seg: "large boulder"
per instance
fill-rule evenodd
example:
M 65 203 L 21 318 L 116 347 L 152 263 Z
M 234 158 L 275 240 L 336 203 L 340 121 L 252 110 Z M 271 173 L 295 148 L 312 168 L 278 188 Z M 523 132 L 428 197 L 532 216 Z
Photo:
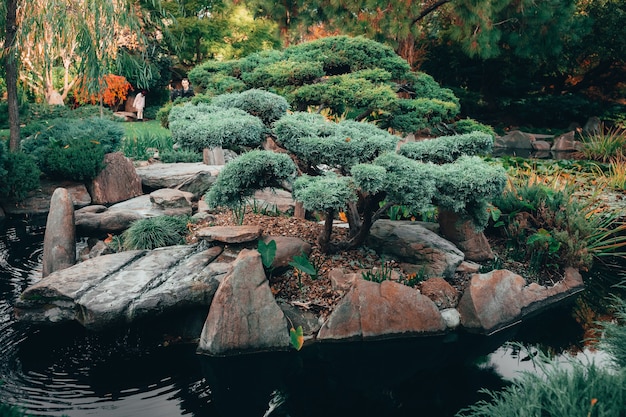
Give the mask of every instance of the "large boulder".
M 535 141 L 535 137 L 531 134 L 519 131 L 520 130 L 509 131 L 505 136 L 497 137 L 494 142 L 494 147 L 498 148 L 523 149 L 533 149 L 533 142 Z
M 198 352 L 213 355 L 221 355 L 243 352 L 289 349 L 290 341 L 287 319 L 274 298 L 264 271 L 259 252 L 255 250 L 243 249 L 233 264 L 232 271 L 224 278 L 214 297 L 203 329 L 198 348 Z
M 197 197 L 201 197 L 206 193 L 216 180 L 217 176 L 222 168 L 221 166 L 206 165 L 201 163 L 157 163 L 135 168 L 138 176 L 141 178 L 142 185 L 149 190 L 155 190 L 165 188 L 174 188 L 184 191 L 190 192 Z
M 104 160 L 105 168 L 91 182 L 89 188 L 93 204 L 104 205 L 116 203 L 130 199 L 139 196 L 143 194 L 141 180 L 137 174 L 132 162 L 120 152 L 106 154 Z
M 446 278 L 452 278 L 457 268 L 464 259 L 464 255 L 455 245 L 423 226 L 419 222 L 403 221 L 394 221 L 382 219 L 376 221 L 371 229 L 367 245 L 382 255 L 393 258 L 402 263 L 405 271 L 419 273 L 424 272 L 429 276 L 442 276 Z
M 533 283 L 526 285 L 526 280 L 520 276 L 508 270 L 495 270 L 485 274 L 476 274 L 472 276 L 470 285 L 465 291 L 457 307 L 461 316 L 461 324 L 468 331 L 485 334 L 492 334 L 506 327 L 519 322 L 525 317 L 538 312 L 568 298 L 585 288 L 580 273 L 573 268 L 566 268 L 564 280 L 550 287 L 543 286 Z
M 46 231 L 44 237 L 42 267 L 42 276 L 45 277 L 56 271 L 69 267 L 75 264 L 76 260 L 76 244 L 74 220 L 74 209 L 72 200 L 68 190 L 61 188 L 57 188 L 52 195 L 50 205 L 50 211 L 47 218 L 46 227 Z
M 197 245 L 163 247 L 152 251 L 135 250 L 95 257 L 63 270 L 57 271 L 27 288 L 16 302 L 15 315 L 19 320 L 40 323 L 53 323 L 77 321 L 87 328 L 97 330 L 120 324 L 124 325 L 141 318 L 158 318 L 165 314 L 193 308 L 208 308 L 219 283 L 231 266 L 213 260 L 222 252 L 220 247 L 205 249 Z M 195 336 L 199 338 L 200 328 Z
M 582 148 L 582 142 L 576 139 L 576 131 L 571 131 L 561 135 L 556 138 L 553 143 L 551 150 L 557 152 L 567 152 L 580 151 Z
M 317 339 L 321 341 L 338 340 L 360 340 L 442 333 L 447 327 L 435 303 L 415 289 L 392 281 L 384 281 L 380 283 L 357 279 L 350 290 L 336 307 L 318 333 Z

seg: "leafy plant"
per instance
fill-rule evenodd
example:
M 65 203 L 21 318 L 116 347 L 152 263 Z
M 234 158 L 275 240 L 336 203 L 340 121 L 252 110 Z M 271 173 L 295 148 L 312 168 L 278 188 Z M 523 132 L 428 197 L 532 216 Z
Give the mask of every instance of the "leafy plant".
M 262 240 L 258 240 L 257 249 L 261 256 L 262 263 L 265 270 L 269 272 L 269 276 L 271 277 L 273 271 L 272 264 L 275 258 L 276 254 L 276 244 L 275 240 L 271 240 L 266 243 Z
M 308 274 L 313 280 L 317 279 L 318 273 L 317 269 L 310 261 L 306 255 L 302 253 L 303 254 L 294 256 L 292 260 L 287 264 L 304 273 Z
M 302 326 L 298 326 L 297 328 L 290 327 L 290 340 L 293 347 L 298 351 L 302 348 L 304 341 L 303 330 Z
M 386 263 L 383 258 L 381 268 L 375 268 L 362 272 L 362 278 L 368 281 L 379 283 L 384 282 L 382 281 L 390 280 L 392 275 L 392 270 L 391 266 Z
M 32 157 L 22 152 L 8 152 L 3 166 L 0 155 L 0 196 L 12 198 L 19 200 L 24 199 L 29 192 L 36 189 L 40 186 L 40 177 L 41 173 L 39 168 Z M 0 154 L 1 154 L 5 146 L 0 142 Z

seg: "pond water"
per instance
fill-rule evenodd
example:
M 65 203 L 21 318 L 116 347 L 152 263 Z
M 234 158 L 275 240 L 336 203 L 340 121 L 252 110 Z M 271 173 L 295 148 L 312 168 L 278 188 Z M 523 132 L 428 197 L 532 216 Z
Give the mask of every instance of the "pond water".
M 224 358 L 210 358 L 195 353 L 195 346 L 188 344 L 165 344 L 165 337 L 148 326 L 98 333 L 90 332 L 77 325 L 39 328 L 14 321 L 12 304 L 22 291 L 41 277 L 41 256 L 45 218 L 0 221 L 0 402 L 18 406 L 36 416 L 169 417 L 186 416 L 205 417 L 240 416 L 250 417 L 303 416 L 423 416 L 446 417 L 481 398 L 480 388 L 500 389 L 519 371 L 534 369 L 528 355 L 515 346 L 503 345 L 506 341 L 516 341 L 531 346 L 540 346 L 560 356 L 575 350 L 583 338 L 582 330 L 572 318 L 570 306 L 558 307 L 524 324 L 488 338 L 464 334 L 450 335 L 440 338 L 421 338 L 370 343 L 334 344 L 308 347 L 299 352 L 272 353 Z

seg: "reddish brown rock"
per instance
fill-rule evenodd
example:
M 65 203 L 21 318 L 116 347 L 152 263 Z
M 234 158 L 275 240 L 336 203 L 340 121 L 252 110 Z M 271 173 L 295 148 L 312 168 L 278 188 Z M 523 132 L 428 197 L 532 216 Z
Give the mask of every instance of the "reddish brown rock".
M 420 289 L 421 293 L 431 299 L 440 310 L 448 308 L 455 308 L 458 303 L 459 297 L 458 291 L 442 278 L 436 277 L 427 280 L 422 283 Z
M 380 284 L 364 280 L 356 280 L 353 287 L 337 306 L 318 334 L 318 340 L 335 340 L 374 339 L 421 334 L 435 334 L 443 332 L 446 328 L 446 324 L 434 303 L 414 289 L 392 281 L 384 281 Z
M 458 308 L 461 318 L 461 324 L 465 329 L 482 333 L 492 333 L 521 319 L 522 307 L 522 291 L 526 283 L 524 278 L 507 270 L 495 270 L 485 274 L 473 274 L 470 285 L 465 291 L 459 303 Z
M 290 343 L 287 320 L 274 298 L 264 271 L 258 250 L 243 250 L 239 254 L 230 272 L 223 280 L 214 296 L 202 333 L 198 348 L 198 352 L 213 355 L 221 355 L 238 352 L 288 349 Z
M 120 152 L 106 154 L 104 159 L 105 167 L 96 178 L 92 180 L 89 189 L 93 204 L 111 204 L 123 201 L 139 196 L 143 194 L 141 180 L 137 174 L 132 162 Z
M 439 222 L 441 235 L 456 245 L 464 254 L 466 260 L 478 262 L 494 259 L 494 254 L 487 239 L 482 231 L 477 231 L 472 222 L 469 220 L 459 218 L 458 214 L 447 210 L 440 209 L 438 218 Z

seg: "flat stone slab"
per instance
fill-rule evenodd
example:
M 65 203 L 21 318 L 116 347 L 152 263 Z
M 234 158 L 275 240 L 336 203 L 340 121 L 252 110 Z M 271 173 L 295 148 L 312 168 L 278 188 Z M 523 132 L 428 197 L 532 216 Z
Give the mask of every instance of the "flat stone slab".
M 208 307 L 218 286 L 220 277 L 226 274 L 230 267 L 212 262 L 221 252 L 221 248 L 202 249 L 201 245 L 180 245 L 148 251 L 130 251 L 96 257 L 52 274 L 26 289 L 16 303 L 15 310 L 16 317 L 20 320 L 43 323 L 53 323 L 77 321 L 87 328 L 100 329 L 116 324 L 127 323 L 139 317 L 154 316 L 186 307 Z
M 200 229 L 195 233 L 199 240 L 205 240 L 211 242 L 216 241 L 226 243 L 241 243 L 253 241 L 259 239 L 262 233 L 261 227 L 257 226 L 214 226 Z
M 223 166 L 206 165 L 200 162 L 198 163 L 156 163 L 140 167 L 136 167 L 136 171 L 142 182 L 143 186 L 154 190 L 164 188 L 174 188 L 191 192 L 197 196 L 203 195 L 215 181 Z

